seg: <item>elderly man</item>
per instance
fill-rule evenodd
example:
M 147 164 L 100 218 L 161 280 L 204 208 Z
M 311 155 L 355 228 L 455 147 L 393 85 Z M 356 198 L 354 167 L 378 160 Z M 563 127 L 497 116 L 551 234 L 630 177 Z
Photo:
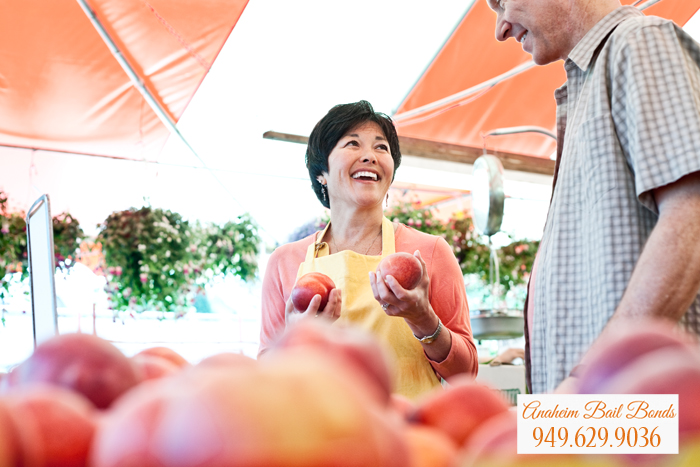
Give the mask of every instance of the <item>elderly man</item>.
M 615 323 L 646 316 L 661 317 L 680 322 L 689 330 L 700 334 L 700 106 L 700 46 L 672 22 L 656 17 L 647 17 L 631 6 L 621 6 L 618 0 L 486 0 L 497 14 L 496 37 L 500 42 L 514 37 L 539 66 L 563 59 L 568 81 L 556 91 L 558 146 L 552 200 L 529 290 L 526 325 L 528 384 L 533 393 L 551 392 L 571 373 L 575 374 L 582 356 L 603 331 L 614 332 Z

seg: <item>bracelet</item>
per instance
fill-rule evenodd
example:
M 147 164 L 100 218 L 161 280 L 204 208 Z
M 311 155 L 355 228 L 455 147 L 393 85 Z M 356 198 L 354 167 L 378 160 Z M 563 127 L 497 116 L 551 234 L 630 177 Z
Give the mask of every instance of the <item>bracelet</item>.
M 417 336 L 413 335 L 423 344 L 430 344 L 434 342 L 437 338 L 439 335 L 441 331 L 443 326 L 440 319 L 438 317 L 438 324 L 437 328 L 433 334 L 428 336 L 425 336 L 421 338 Z

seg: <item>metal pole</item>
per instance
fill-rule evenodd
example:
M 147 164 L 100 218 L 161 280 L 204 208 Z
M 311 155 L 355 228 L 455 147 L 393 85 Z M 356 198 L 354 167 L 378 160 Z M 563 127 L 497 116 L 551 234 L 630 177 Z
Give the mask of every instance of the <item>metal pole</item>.
M 417 108 L 393 116 L 394 122 L 400 122 L 417 116 L 461 100 L 471 95 L 488 88 L 517 75 L 535 66 L 535 62 L 528 61 L 494 78 L 460 92 Z
M 162 108 L 145 85 L 143 80 L 128 62 L 85 0 L 76 0 L 92 23 L 95 28 L 102 38 L 115 58 L 129 77 L 133 84 L 142 95 L 152 109 L 170 132 L 176 136 L 192 153 L 203 165 L 204 168 L 209 169 L 207 165 L 179 131 L 174 120 L 166 110 Z M 216 175 L 215 173 L 209 170 L 213 177 L 219 184 L 243 210 L 245 210 L 241 203 L 236 199 L 230 191 Z
M 534 61 L 528 61 L 494 78 L 455 94 L 411 110 L 393 116 L 394 122 L 400 122 L 423 114 L 447 105 L 461 100 L 474 94 L 520 74 L 535 66 Z M 662 1 L 663 0 L 649 0 L 637 8 L 642 11 Z
M 496 136 L 513 134 L 526 133 L 531 132 L 543 134 L 550 137 L 556 141 L 557 137 L 554 133 L 544 128 L 535 126 L 519 126 L 517 127 L 511 127 L 498 129 L 490 131 L 484 134 L 484 136 Z
M 176 123 L 167 111 L 161 107 L 146 86 L 143 80 L 132 67 L 104 28 L 100 21 L 85 0 L 76 0 L 79 4 L 92 23 L 95 28 L 102 38 L 115 58 L 129 77 L 133 84 L 142 95 L 152 109 L 171 133 L 177 136 L 192 152 L 201 162 L 201 159 L 196 152 L 179 131 L 176 126 Z

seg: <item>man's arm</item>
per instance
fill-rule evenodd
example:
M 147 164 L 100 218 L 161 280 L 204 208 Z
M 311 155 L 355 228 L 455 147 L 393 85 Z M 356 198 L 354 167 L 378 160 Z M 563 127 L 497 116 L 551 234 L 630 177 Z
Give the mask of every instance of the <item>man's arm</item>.
M 678 321 L 688 309 L 700 290 L 700 171 L 685 176 L 673 183 L 653 190 L 659 211 L 658 221 L 649 238 L 636 265 L 625 293 L 611 321 L 623 318 L 648 317 L 660 317 Z

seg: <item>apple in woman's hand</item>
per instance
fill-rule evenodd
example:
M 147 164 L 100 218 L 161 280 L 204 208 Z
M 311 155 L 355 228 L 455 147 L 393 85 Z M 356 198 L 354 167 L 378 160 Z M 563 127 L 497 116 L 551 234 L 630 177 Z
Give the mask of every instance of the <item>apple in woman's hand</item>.
M 321 302 L 319 307 L 319 311 L 323 310 L 328 302 L 330 291 L 336 287 L 331 278 L 324 274 L 317 272 L 311 272 L 302 276 L 297 282 L 291 293 L 291 297 L 294 308 L 300 312 L 305 312 L 314 296 L 321 295 Z
M 391 274 L 403 288 L 409 290 L 415 288 L 422 278 L 422 266 L 419 260 L 413 255 L 404 252 L 400 252 L 389 255 L 382 260 L 379 265 L 379 270 L 383 278 Z

